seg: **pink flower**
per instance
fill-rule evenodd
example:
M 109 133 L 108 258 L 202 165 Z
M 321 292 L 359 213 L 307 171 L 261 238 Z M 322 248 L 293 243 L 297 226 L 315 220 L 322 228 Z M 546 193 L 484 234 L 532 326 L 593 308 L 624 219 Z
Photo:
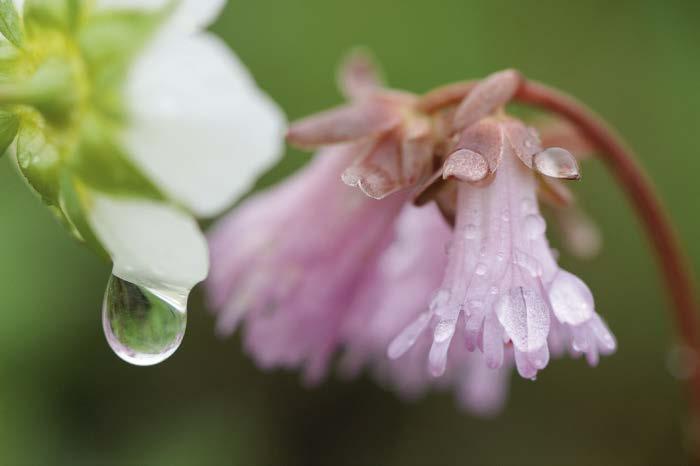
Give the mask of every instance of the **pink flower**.
M 451 229 L 433 204 L 420 208 L 407 206 L 399 217 L 396 226 L 396 239 L 383 254 L 373 270 L 366 275 L 359 295 L 354 301 L 342 328 L 342 336 L 345 352 L 340 366 L 347 375 L 355 375 L 363 366 L 367 366 L 379 381 L 394 388 L 404 397 L 415 398 L 433 386 L 454 388 L 463 407 L 478 414 L 489 415 L 499 411 L 505 399 L 510 368 L 506 363 L 501 370 L 488 369 L 482 358 L 463 347 L 460 354 L 454 354 L 443 377 L 434 379 L 425 368 L 425 354 L 431 342 L 427 332 L 420 336 L 411 350 L 402 358 L 392 359 L 387 356 L 387 348 L 392 339 L 407 325 L 423 313 L 434 291 L 440 284 L 441 276 L 447 264 L 446 248 L 452 235 Z
M 318 147 L 341 142 L 356 141 L 357 149 L 354 160 L 342 173 L 342 180 L 350 186 L 357 187 L 371 198 L 382 199 L 405 188 L 414 186 L 424 178 L 432 168 L 431 164 L 435 141 L 434 128 L 429 117 L 416 109 L 417 96 L 406 92 L 382 88 L 378 73 L 367 56 L 361 53 L 354 53 L 346 60 L 340 72 L 341 90 L 350 101 L 347 105 L 316 114 L 293 123 L 289 128 L 287 140 L 298 147 Z
M 536 135 L 515 119 L 502 116 L 485 118 L 464 130 L 454 151 L 447 159 L 443 168 L 443 177 L 458 179 L 454 236 L 444 278 L 428 309 L 412 322 L 389 346 L 389 357 L 400 358 L 411 348 L 422 333 L 431 333 L 431 343 L 427 356 L 429 372 L 438 378 L 446 372 L 450 352 L 461 352 L 464 345 L 469 351 L 481 351 L 490 368 L 502 368 L 507 350 L 511 347 L 520 376 L 534 379 L 538 371 L 547 366 L 550 356 L 548 340 L 559 349 L 568 348 L 575 354 L 584 353 L 591 364 L 597 363 L 599 354 L 614 352 L 615 340 L 595 311 L 591 292 L 581 280 L 558 267 L 545 236 L 546 225 L 537 205 L 536 180 L 530 167 L 575 179 L 579 175 L 572 158 L 558 151 L 542 151 Z
M 245 347 L 262 367 L 303 368 L 308 381 L 318 381 L 324 374 L 329 360 L 338 343 L 338 327 L 360 282 L 392 237 L 392 224 L 405 200 L 405 196 L 397 195 L 380 203 L 340 183 L 340 175 L 358 149 L 353 145 L 338 145 L 322 150 L 309 165 L 277 188 L 252 197 L 244 202 L 235 212 L 218 223 L 210 234 L 211 270 L 207 288 L 212 307 L 219 310 L 218 328 L 221 333 L 231 333 L 242 319 L 245 323 Z
M 559 268 L 545 235 L 546 225 L 537 203 L 538 194 L 562 212 L 574 199 L 559 181 L 580 179 L 578 164 L 571 152 L 555 146 L 544 150 L 537 132 L 505 113 L 504 106 L 516 93 L 522 78 L 511 70 L 494 74 L 475 86 L 464 100 L 431 111 L 417 95 L 380 88 L 377 74 L 365 56 L 355 55 L 346 63 L 340 76 L 349 104 L 296 122 L 289 128 L 288 141 L 302 147 L 322 147 L 312 164 L 272 191 L 254 196 L 215 228 L 211 236 L 212 272 L 209 281 L 210 300 L 219 311 L 219 330 L 229 333 L 241 319 L 245 322 L 245 346 L 262 367 L 301 367 L 310 382 L 322 378 L 335 351 L 342 352 L 341 368 L 350 376 L 367 367 L 381 382 L 412 398 L 433 387 L 453 389 L 464 408 L 486 415 L 495 413 L 504 404 L 511 367 L 515 366 L 522 377 L 533 379 L 548 363 L 551 355 L 584 355 L 591 365 L 615 350 L 615 339 L 595 310 L 591 292 L 579 278 Z M 579 232 L 583 217 L 558 215 L 573 233 Z M 557 131 L 558 140 L 566 142 L 565 132 Z

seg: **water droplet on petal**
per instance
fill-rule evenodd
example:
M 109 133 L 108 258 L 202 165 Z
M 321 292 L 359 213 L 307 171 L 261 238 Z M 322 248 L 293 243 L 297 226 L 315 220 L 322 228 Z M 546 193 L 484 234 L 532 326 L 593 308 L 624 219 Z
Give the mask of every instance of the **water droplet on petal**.
M 550 326 L 548 306 L 539 294 L 533 290 L 515 287 L 498 299 L 494 305 L 494 309 L 501 324 L 512 341 L 515 348 L 520 352 L 531 352 L 541 348 L 546 344 Z M 521 362 L 521 375 L 526 376 L 523 372 L 528 373 L 525 357 Z
M 478 227 L 474 224 L 468 224 L 465 228 L 465 230 L 464 235 L 466 239 L 474 239 L 477 237 Z
M 172 355 L 178 348 L 184 335 L 187 320 L 186 311 L 187 294 L 173 290 L 148 288 L 139 286 L 111 275 L 104 297 L 102 315 L 103 326 L 106 338 L 113 351 L 123 360 L 134 365 L 143 366 L 158 364 Z
M 517 265 L 529 273 L 532 277 L 536 277 L 541 276 L 543 272 L 542 267 L 539 261 L 534 257 L 520 250 L 516 250 L 513 257 L 513 263 Z
M 534 156 L 534 166 L 536 170 L 544 175 L 551 177 L 576 180 L 580 179 L 580 172 L 577 161 L 573 155 L 565 149 L 556 147 L 551 147 L 539 153 Z
M 444 289 L 440 289 L 432 296 L 431 303 L 429 308 L 431 311 L 435 311 L 438 308 L 443 306 L 449 301 L 451 294 L 450 292 Z
M 489 174 L 489 166 L 487 161 L 481 154 L 465 149 L 459 149 L 448 157 L 443 167 L 443 179 L 453 177 L 461 181 L 476 182 L 483 180 Z
M 434 342 L 442 342 L 447 340 L 453 336 L 455 330 L 456 320 L 452 319 L 448 319 L 444 320 L 440 320 L 437 324 L 434 330 Z
M 481 276 L 486 276 L 488 269 L 485 263 L 480 263 L 476 265 L 475 271 L 476 275 Z
M 525 217 L 524 222 L 524 227 L 525 233 L 528 239 L 532 240 L 536 239 L 540 237 L 545 233 L 546 229 L 546 223 L 544 219 L 541 215 L 535 214 L 530 214 Z
M 473 300 L 469 300 L 467 304 L 467 308 L 473 310 L 477 310 L 483 308 L 484 304 L 485 303 L 481 300 L 477 299 L 471 299 Z
M 522 213 L 527 214 L 528 214 L 534 211 L 535 205 L 534 201 L 532 199 L 528 198 L 524 198 L 521 202 L 521 209 Z

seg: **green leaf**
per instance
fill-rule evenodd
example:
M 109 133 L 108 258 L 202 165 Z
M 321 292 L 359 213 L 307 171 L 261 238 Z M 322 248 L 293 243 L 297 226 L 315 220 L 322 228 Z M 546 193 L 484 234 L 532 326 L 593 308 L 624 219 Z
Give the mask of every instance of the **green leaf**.
M 60 158 L 58 148 L 48 140 L 45 134 L 45 122 L 39 117 L 28 114 L 22 118 L 17 136 L 16 155 L 18 167 L 28 182 L 40 195 L 48 205 L 58 205 L 58 176 L 60 165 Z
M 23 37 L 21 22 L 13 0 L 0 0 L 0 33 L 9 41 L 18 48 L 22 47 Z
M 84 117 L 80 140 L 75 153 L 70 162 L 72 172 L 93 189 L 112 194 L 134 196 L 160 200 L 165 198 L 144 174 L 133 164 L 115 138 L 116 129 L 111 127 L 94 114 L 86 114 Z
M 0 157 L 4 155 L 10 145 L 14 140 L 17 134 L 19 127 L 19 119 L 15 113 L 3 110 L 0 110 Z

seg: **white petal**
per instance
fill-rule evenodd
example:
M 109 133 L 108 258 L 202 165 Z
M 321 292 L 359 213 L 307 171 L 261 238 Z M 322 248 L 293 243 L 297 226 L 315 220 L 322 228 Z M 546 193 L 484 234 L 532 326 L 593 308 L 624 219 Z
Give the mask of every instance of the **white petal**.
M 152 201 L 130 198 L 116 198 L 92 191 L 90 207 L 88 217 L 90 224 L 96 235 L 112 258 L 114 265 L 113 273 L 124 280 L 140 285 L 171 288 L 189 291 L 194 285 L 206 278 L 208 267 L 208 254 L 206 241 L 193 218 L 179 210 L 165 204 Z
M 165 27 L 170 30 L 175 30 L 188 32 L 192 32 L 206 28 L 209 25 L 218 17 L 226 4 L 226 0 L 180 0 L 176 10 L 168 21 Z M 129 9 L 153 10 L 164 7 L 173 0 L 97 0 L 95 4 L 97 9 L 108 10 Z
M 255 84 L 249 73 L 223 42 L 207 33 L 155 42 L 135 63 L 127 84 L 126 97 L 132 118 L 124 142 L 133 160 L 163 191 L 201 216 L 214 216 L 252 186 L 255 179 L 275 161 L 282 148 L 285 120 L 281 111 Z

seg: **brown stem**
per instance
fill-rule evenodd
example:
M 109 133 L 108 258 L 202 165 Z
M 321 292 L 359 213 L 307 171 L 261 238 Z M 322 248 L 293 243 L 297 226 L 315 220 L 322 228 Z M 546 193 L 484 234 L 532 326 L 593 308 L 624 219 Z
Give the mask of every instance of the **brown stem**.
M 540 107 L 560 115 L 576 125 L 587 138 L 599 149 L 601 156 L 623 187 L 641 219 L 655 251 L 674 305 L 674 316 L 679 336 L 684 345 L 694 350 L 695 354 L 700 354 L 698 315 L 699 309 L 693 286 L 692 276 L 676 235 L 651 183 L 638 164 L 633 153 L 602 119 L 574 98 L 548 86 L 538 83 L 524 80 L 514 100 Z M 458 104 L 474 87 L 474 81 L 447 85 L 425 95 L 419 104 L 420 109 L 427 112 L 433 112 L 443 107 Z M 700 371 L 694 370 L 689 381 L 690 408 L 695 422 L 700 421 Z M 700 448 L 700 438 L 692 441 Z

